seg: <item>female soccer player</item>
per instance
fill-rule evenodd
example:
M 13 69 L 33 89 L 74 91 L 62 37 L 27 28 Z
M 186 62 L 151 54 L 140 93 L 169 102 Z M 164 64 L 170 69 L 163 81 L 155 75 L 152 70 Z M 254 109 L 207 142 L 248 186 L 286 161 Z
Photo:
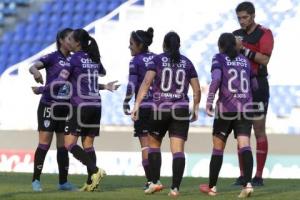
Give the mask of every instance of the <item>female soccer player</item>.
M 96 166 L 96 154 L 93 145 L 94 137 L 99 135 L 101 112 L 101 98 L 99 92 L 98 78 L 99 74 L 105 74 L 105 70 L 102 65 L 100 59 L 100 55 L 97 43 L 84 29 L 77 29 L 72 32 L 70 39 L 70 43 L 71 49 L 74 53 L 70 60 L 71 70 L 68 78 L 72 86 L 72 93 L 70 101 L 72 107 L 72 111 L 66 124 L 65 146 L 73 155 L 77 159 L 87 166 L 88 174 L 88 180 L 80 190 L 83 191 L 93 191 L 97 186 L 106 173 L 104 170 Z M 77 144 L 78 136 L 81 136 L 83 149 Z
M 59 89 L 55 89 L 51 94 L 50 88 L 44 90 L 44 87 L 33 87 L 34 93 L 38 94 L 43 93 L 39 104 L 37 113 L 38 119 L 39 143 L 35 152 L 34 163 L 34 171 L 32 181 L 32 187 L 34 191 L 42 191 L 40 176 L 42 171 L 45 158 L 52 141 L 54 131 L 56 133 L 57 141 L 57 158 L 59 173 L 59 181 L 58 190 L 73 190 L 76 188 L 67 181 L 69 162 L 68 152 L 64 146 L 64 134 L 65 119 L 68 113 L 67 107 L 61 106 L 54 106 L 54 103 L 67 100 L 62 100 L 58 98 Z M 30 67 L 29 71 L 33 75 L 36 82 L 43 84 L 43 78 L 39 70 L 44 69 L 46 70 L 46 85 L 49 85 L 55 81 L 59 76 L 63 75 L 65 71 L 68 71 L 70 66 L 69 61 L 70 49 L 68 41 L 72 30 L 73 29 L 67 28 L 59 32 L 58 33 L 56 39 L 57 51 L 44 56 L 37 61 Z M 61 119 L 52 119 L 52 115 Z M 61 97 L 67 94 L 60 93 Z
M 191 121 L 197 120 L 198 116 L 199 104 L 201 96 L 200 87 L 196 71 L 191 61 L 180 53 L 180 38 L 178 34 L 174 32 L 170 32 L 165 35 L 163 45 L 164 53 L 157 55 L 153 59 L 148 65 L 148 70 L 138 93 L 133 111 L 131 115 L 133 120 L 137 120 L 137 114 L 141 104 L 151 85 L 153 88 L 153 105 L 149 124 L 148 145 L 149 145 L 148 156 L 150 172 L 150 178 L 151 182 L 149 186 L 145 191 L 146 194 L 151 194 L 156 192 L 162 190 L 163 186 L 158 181 L 160 177 L 161 157 L 161 153 L 160 148 L 162 140 L 168 130 L 169 134 L 173 157 L 173 178 L 169 196 L 175 197 L 179 195 L 179 189 L 184 171 L 185 165 L 184 144 L 187 139 L 190 120 L 189 117 L 189 104 L 188 93 L 189 85 L 191 85 L 193 90 L 193 108 Z
M 219 95 L 216 106 L 216 112 L 213 127 L 213 150 L 210 163 L 209 184 L 200 185 L 200 191 L 214 197 L 217 193 L 217 189 L 216 186 L 223 159 L 223 153 L 227 139 L 232 130 L 234 131 L 234 135 L 238 142 L 239 150 L 243 160 L 245 180 L 244 187 L 238 197 L 243 198 L 250 196 L 253 191 L 251 183 L 251 178 L 253 166 L 253 159 L 250 144 L 250 138 L 252 122 L 252 117 L 249 112 L 252 108 L 252 89 L 257 88 L 257 83 L 252 73 L 250 64 L 246 57 L 241 54 L 239 54 L 236 48 L 236 40 L 233 34 L 229 33 L 224 33 L 219 37 L 218 44 L 220 53 L 216 54 L 213 58 L 212 63 L 212 81 L 210 85 L 206 106 L 206 111 L 209 116 L 213 116 L 213 103 L 216 92 L 219 90 Z
M 129 102 L 134 95 L 136 96 L 142 82 L 147 71 L 148 64 L 153 58 L 155 54 L 149 51 L 148 47 L 152 44 L 153 34 L 154 29 L 150 27 L 147 31 L 140 30 L 134 31 L 131 33 L 129 45 L 130 52 L 133 57 L 129 64 L 129 79 L 127 87 L 126 96 L 123 105 L 125 115 L 130 115 L 130 111 Z M 147 97 L 143 99 L 139 112 L 139 119 L 134 122 L 134 137 L 138 137 L 139 139 L 142 151 L 142 162 L 147 180 L 145 187 L 146 189 L 150 180 L 149 174 L 148 149 L 148 142 L 147 138 L 148 134 L 148 122 L 151 111 L 152 95 L 150 89 Z

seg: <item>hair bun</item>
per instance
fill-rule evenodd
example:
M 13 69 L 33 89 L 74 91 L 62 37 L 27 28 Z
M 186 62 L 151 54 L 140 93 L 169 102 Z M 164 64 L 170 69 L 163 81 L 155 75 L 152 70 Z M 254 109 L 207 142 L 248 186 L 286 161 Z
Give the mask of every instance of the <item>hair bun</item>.
M 147 33 L 152 37 L 153 37 L 154 29 L 151 27 L 150 26 L 147 30 Z

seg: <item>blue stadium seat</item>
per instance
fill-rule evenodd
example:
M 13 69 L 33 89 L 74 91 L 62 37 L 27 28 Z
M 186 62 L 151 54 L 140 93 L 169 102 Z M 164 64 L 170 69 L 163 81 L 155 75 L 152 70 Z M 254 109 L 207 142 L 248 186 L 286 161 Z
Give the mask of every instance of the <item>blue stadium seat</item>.
M 26 21 L 17 25 L 15 30 L 4 33 L 1 39 L 0 48 L 1 56 L 5 54 L 0 65 L 2 70 L 4 64 L 14 64 L 32 55 L 53 42 L 55 42 L 55 37 L 58 30 L 66 27 L 77 28 L 81 28 L 96 19 L 103 16 L 112 9 L 118 6 L 122 1 L 115 0 L 111 1 L 107 0 L 62 0 L 55 0 L 47 2 L 42 5 L 40 10 L 31 14 Z M 16 10 L 16 5 L 27 5 L 33 1 L 29 0 L 0 0 L 0 11 L 2 6 L 6 14 L 14 14 Z M 11 41 L 17 42 L 19 47 L 13 46 L 10 45 Z M 3 14 L 0 13 L 0 26 L 3 20 Z M 11 55 L 14 51 L 16 55 Z M 88 12 L 85 10 L 91 10 Z M 6 56 L 10 54 L 10 57 Z
M 3 14 L 6 15 L 15 15 L 16 13 L 16 4 L 15 2 L 11 2 L 7 4 L 6 3 L 4 8 L 3 10 Z

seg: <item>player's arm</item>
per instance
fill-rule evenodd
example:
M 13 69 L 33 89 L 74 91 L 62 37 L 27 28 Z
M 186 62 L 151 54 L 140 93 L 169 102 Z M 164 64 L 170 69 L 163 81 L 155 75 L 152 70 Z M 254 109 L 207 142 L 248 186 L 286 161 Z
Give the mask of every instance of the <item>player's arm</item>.
M 120 85 L 121 84 L 115 84 L 119 81 L 114 81 L 110 82 L 106 84 L 98 84 L 99 90 L 108 90 L 112 92 L 118 89 Z
M 260 49 L 259 52 L 253 51 L 247 48 L 243 47 L 242 47 L 240 52 L 253 61 L 264 66 L 267 66 L 269 62 L 272 52 L 274 45 L 274 39 L 271 31 L 269 30 L 267 30 L 262 37 L 259 42 Z
M 200 84 L 198 78 L 193 78 L 190 80 L 190 84 L 192 88 L 193 92 L 193 105 L 192 116 L 191 121 L 196 121 L 198 119 L 199 105 L 201 98 L 201 93 Z
M 59 76 L 50 83 L 45 85 L 45 86 L 38 87 L 38 91 L 40 94 L 44 92 L 45 91 L 49 91 L 51 87 L 52 89 L 57 88 L 63 86 L 66 82 L 70 74 L 70 72 L 66 69 L 62 69 L 59 74 Z
M 136 100 L 134 107 L 134 108 L 131 114 L 131 118 L 134 120 L 137 120 L 137 112 L 139 108 L 142 101 L 147 94 L 150 87 L 156 75 L 156 72 L 152 70 L 148 70 L 141 85 L 139 89 L 139 91 L 137 95 Z
M 222 75 L 222 71 L 219 69 L 217 68 L 213 70 L 212 73 L 211 77 L 212 79 L 211 83 L 209 87 L 209 90 L 206 103 L 206 111 L 209 116 L 213 116 L 213 103 L 215 96 L 216 93 L 220 86 Z
M 123 110 L 126 115 L 130 115 L 130 107 L 129 103 L 132 98 L 134 95 L 136 86 L 137 86 L 138 79 L 137 66 L 132 62 L 130 62 L 129 71 L 129 77 L 127 86 L 125 100 L 124 98 L 123 105 Z
M 43 84 L 43 79 L 42 74 L 38 71 L 44 68 L 44 66 L 43 62 L 40 61 L 36 61 L 29 69 L 29 71 L 33 76 L 36 82 L 39 83 Z
M 248 58 L 253 61 L 264 66 L 267 66 L 268 62 L 269 64 L 270 56 L 263 54 L 262 53 L 253 51 L 245 47 L 243 47 L 240 52 Z

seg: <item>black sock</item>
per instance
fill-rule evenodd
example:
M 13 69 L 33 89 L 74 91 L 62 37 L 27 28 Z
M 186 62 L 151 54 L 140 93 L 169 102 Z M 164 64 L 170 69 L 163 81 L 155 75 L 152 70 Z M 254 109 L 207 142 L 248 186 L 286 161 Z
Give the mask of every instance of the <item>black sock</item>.
M 161 155 L 160 148 L 149 148 L 148 161 L 149 159 L 149 165 L 150 179 L 155 185 L 160 178 L 161 159 Z
M 90 170 L 92 174 L 97 172 L 98 170 L 98 168 L 96 166 L 85 151 L 79 146 L 76 144 L 71 144 L 67 149 L 72 153 L 74 157 L 85 165 L 87 166 L 88 170 Z
M 245 187 L 247 184 L 247 183 L 251 182 L 253 167 L 253 157 L 250 145 L 239 149 L 239 153 L 241 153 L 242 157 L 243 164 L 244 170 L 243 168 L 244 174 L 244 178 L 245 182 L 243 186 Z
M 147 182 L 149 182 L 151 178 L 150 179 L 149 165 L 149 160 L 148 159 L 144 159 L 142 162 L 143 167 L 145 172 L 145 177 L 146 175 Z
M 183 172 L 184 174 L 185 162 L 185 156 L 183 152 L 178 152 L 174 154 L 173 155 L 173 162 L 172 167 L 173 173 L 172 184 L 171 189 L 177 188 L 179 190 L 180 185 L 182 180 Z
M 209 187 L 212 188 L 214 186 L 216 186 L 220 170 L 222 165 L 223 159 L 223 150 L 213 149 L 213 152 L 211 158 L 210 164 L 209 181 Z
M 68 171 L 69 165 L 69 158 L 67 149 L 64 147 L 58 147 L 57 150 L 57 160 L 59 172 L 59 184 L 63 184 L 67 182 Z
M 34 171 L 32 181 L 36 180 L 40 180 L 40 176 L 42 171 L 45 158 L 50 146 L 46 144 L 39 144 L 35 152 L 34 161 Z
M 95 147 L 92 147 L 88 148 L 84 149 L 84 150 L 88 155 L 92 161 L 95 166 L 96 166 L 96 160 L 97 162 L 96 158 L 96 154 L 94 148 Z M 87 182 L 85 183 L 90 184 L 92 183 L 91 177 L 92 175 L 92 173 L 87 167 L 88 175 Z

